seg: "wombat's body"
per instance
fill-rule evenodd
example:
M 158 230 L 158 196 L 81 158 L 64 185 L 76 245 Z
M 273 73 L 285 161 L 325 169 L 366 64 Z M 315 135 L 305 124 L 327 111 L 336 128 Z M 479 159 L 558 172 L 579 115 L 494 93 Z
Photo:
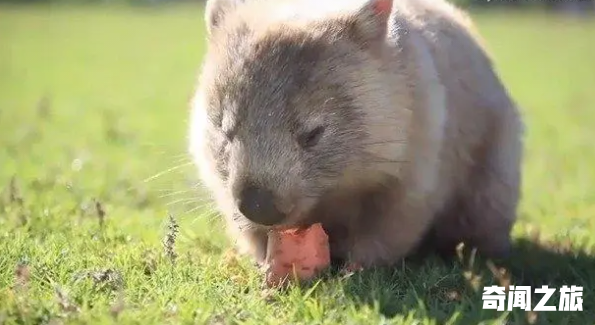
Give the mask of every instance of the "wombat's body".
M 200 168 L 204 183 L 212 192 L 234 238 L 240 239 L 240 246 L 260 261 L 265 257 L 266 231 L 271 226 L 322 223 L 330 238 L 332 256 L 365 266 L 395 263 L 414 249 L 424 237 L 432 236 L 434 246 L 451 250 L 461 240 L 492 257 L 505 255 L 510 250 L 510 231 L 515 219 L 519 196 L 522 149 L 522 123 L 518 112 L 473 33 L 471 24 L 461 12 L 441 0 L 370 0 L 357 6 L 341 1 L 326 1 L 310 6 L 298 1 L 253 0 L 243 3 L 231 0 L 210 0 L 207 16 L 209 31 L 209 49 L 193 106 L 191 128 L 191 149 Z

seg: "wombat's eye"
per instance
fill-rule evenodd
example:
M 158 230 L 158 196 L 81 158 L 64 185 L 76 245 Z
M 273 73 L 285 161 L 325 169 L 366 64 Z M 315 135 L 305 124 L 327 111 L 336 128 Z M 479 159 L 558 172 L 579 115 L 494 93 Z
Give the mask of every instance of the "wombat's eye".
M 309 148 L 315 146 L 319 141 L 323 134 L 325 129 L 323 126 L 319 126 L 309 132 L 303 134 L 299 136 L 298 140 L 300 145 L 304 148 Z

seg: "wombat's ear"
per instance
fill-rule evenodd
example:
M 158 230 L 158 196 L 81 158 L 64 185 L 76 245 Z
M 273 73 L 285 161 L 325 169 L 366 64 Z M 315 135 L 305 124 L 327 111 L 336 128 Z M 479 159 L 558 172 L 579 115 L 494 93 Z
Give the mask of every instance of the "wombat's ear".
M 241 3 L 246 0 L 207 0 L 205 7 L 205 15 L 204 17 L 208 34 L 210 35 L 214 29 L 218 26 L 226 14 L 233 10 Z
M 365 38 L 362 40 L 366 42 L 383 39 L 386 35 L 388 30 L 388 21 L 392 11 L 393 4 L 393 0 L 366 0 L 365 3 L 356 10 L 353 16 L 355 25 L 359 38 Z

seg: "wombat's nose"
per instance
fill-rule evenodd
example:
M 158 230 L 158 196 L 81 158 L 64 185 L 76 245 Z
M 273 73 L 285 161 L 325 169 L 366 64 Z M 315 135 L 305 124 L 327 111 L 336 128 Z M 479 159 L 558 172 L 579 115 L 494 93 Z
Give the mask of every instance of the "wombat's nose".
M 284 219 L 285 215 L 277 209 L 274 203 L 274 197 L 271 191 L 250 185 L 241 190 L 238 205 L 240 211 L 245 217 L 258 224 L 269 226 L 277 224 Z

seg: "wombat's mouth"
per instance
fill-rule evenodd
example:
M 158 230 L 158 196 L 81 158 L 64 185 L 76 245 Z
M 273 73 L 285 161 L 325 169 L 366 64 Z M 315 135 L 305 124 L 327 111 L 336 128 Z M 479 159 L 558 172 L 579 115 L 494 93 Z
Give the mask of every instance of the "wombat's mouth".
M 296 206 L 294 206 L 284 219 L 279 225 L 271 226 L 277 230 L 284 230 L 294 228 L 305 228 L 310 225 L 304 217 L 305 213 L 300 209 Z
M 300 204 L 295 204 L 291 207 L 283 220 L 278 224 L 268 227 L 269 229 L 284 230 L 294 228 L 305 228 L 309 227 L 318 222 L 314 217 L 312 213 L 314 202 L 312 202 L 308 201 L 300 202 Z

